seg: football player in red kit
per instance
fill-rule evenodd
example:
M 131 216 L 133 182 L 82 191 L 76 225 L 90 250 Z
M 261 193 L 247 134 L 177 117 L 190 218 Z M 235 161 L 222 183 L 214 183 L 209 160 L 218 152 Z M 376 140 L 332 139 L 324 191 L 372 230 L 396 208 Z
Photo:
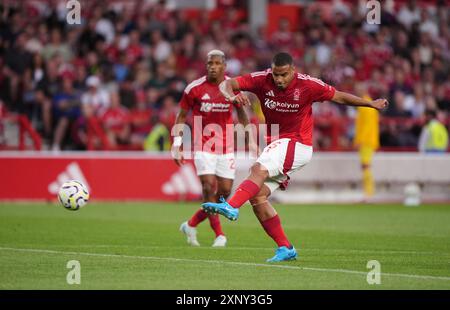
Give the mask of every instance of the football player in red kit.
M 180 103 L 180 111 L 174 124 L 181 127 L 185 124 L 187 113 L 191 110 L 194 118 L 194 164 L 202 185 L 203 197 L 204 202 L 211 201 L 218 201 L 219 196 L 228 197 L 231 191 L 235 173 L 234 142 L 233 134 L 227 135 L 227 125 L 233 124 L 233 103 L 225 99 L 219 89 L 219 84 L 228 78 L 225 74 L 226 65 L 224 52 L 218 50 L 213 50 L 208 53 L 206 66 L 208 74 L 190 83 L 186 88 Z M 209 214 L 200 208 L 189 220 L 181 224 L 180 230 L 187 236 L 187 242 L 193 246 L 199 246 L 196 229 L 197 225 L 207 218 L 216 236 L 212 247 L 222 247 L 226 245 L 227 240 L 222 230 L 218 214 Z M 182 138 L 179 130 L 175 130 L 174 142 L 172 148 L 172 154 L 177 165 L 182 165 L 184 161 L 182 149 Z M 239 122 L 246 126 L 249 122 L 243 107 L 238 104 L 235 105 Z M 214 143 L 210 144 L 213 136 Z
M 225 98 L 234 103 L 241 105 L 251 104 L 245 93 L 234 94 L 235 91 L 244 90 L 252 92 L 258 97 L 268 128 L 272 125 L 279 125 L 279 137 L 268 137 L 267 146 L 263 151 L 251 168 L 249 177 L 241 183 L 232 197 L 227 201 L 223 200 L 218 203 L 210 202 L 201 205 L 205 211 L 221 214 L 231 220 L 237 220 L 239 213 L 239 208 L 249 199 L 254 212 L 266 232 L 276 243 L 278 247 L 274 256 L 267 261 L 272 262 L 291 260 L 297 258 L 297 252 L 284 233 L 279 216 L 267 199 L 278 188 L 285 189 L 292 173 L 298 170 L 310 161 L 313 153 L 312 144 L 313 119 L 312 114 L 312 103 L 329 100 L 340 104 L 371 107 L 379 110 L 387 107 L 387 100 L 381 99 L 371 101 L 340 91 L 318 79 L 296 72 L 292 57 L 287 53 L 279 53 L 274 56 L 271 69 L 229 79 L 221 83 L 220 89 Z

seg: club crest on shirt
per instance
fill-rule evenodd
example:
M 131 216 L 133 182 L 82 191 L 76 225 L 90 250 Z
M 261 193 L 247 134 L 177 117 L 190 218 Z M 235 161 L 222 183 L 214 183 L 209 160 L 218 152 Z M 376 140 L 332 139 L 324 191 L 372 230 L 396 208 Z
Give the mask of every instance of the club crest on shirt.
M 295 89 L 294 94 L 294 101 L 298 101 L 300 98 L 300 91 L 297 87 L 297 89 Z

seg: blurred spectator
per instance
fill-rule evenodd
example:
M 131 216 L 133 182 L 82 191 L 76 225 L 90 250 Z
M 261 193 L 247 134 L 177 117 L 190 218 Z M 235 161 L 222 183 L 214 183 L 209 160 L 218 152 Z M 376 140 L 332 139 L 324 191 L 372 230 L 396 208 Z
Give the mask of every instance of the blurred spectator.
M 396 69 L 394 75 L 394 81 L 391 83 L 390 88 L 390 97 L 392 98 L 398 90 L 399 91 L 405 93 L 412 93 L 412 87 L 409 81 L 406 80 L 405 73 L 402 69 Z
M 156 123 L 152 128 L 150 132 L 147 136 L 144 142 L 144 150 L 149 151 L 166 151 L 170 150 L 171 141 L 170 138 L 170 132 L 167 127 L 160 123 Z
M 417 86 L 416 86 L 414 90 L 414 94 L 410 94 L 405 96 L 404 103 L 404 107 L 414 118 L 418 118 L 422 115 L 425 110 L 425 96 L 423 88 L 419 85 Z
M 445 126 L 437 119 L 437 115 L 435 110 L 426 110 L 425 115 L 425 125 L 422 130 L 418 144 L 418 148 L 420 152 L 428 152 L 432 153 L 439 152 L 445 152 L 448 147 L 448 132 Z
M 278 48 L 281 46 L 288 46 L 292 41 L 293 34 L 290 29 L 291 27 L 289 20 L 289 19 L 285 18 L 281 18 L 278 23 L 278 29 L 272 35 L 270 39 L 270 44 L 271 44 L 273 48 Z
M 62 86 L 62 91 L 57 93 L 53 98 L 53 114 L 56 125 L 52 146 L 52 150 L 60 150 L 62 145 L 63 140 L 72 122 L 76 120 L 80 115 L 80 95 L 76 91 L 73 86 L 72 77 L 67 75 L 63 77 Z
M 42 112 L 42 119 L 44 137 L 50 139 L 52 134 L 52 122 L 51 107 L 52 109 L 51 99 L 57 94 L 60 89 L 60 80 L 59 80 L 57 63 L 53 60 L 49 60 L 46 64 L 45 72 L 43 77 L 39 81 L 36 86 L 35 101 L 39 106 Z
M 172 49 L 171 45 L 163 38 L 161 31 L 157 30 L 156 30 L 152 32 L 151 37 L 152 55 L 155 60 L 155 61 L 159 63 L 164 61 L 167 60 L 171 53 Z
M 446 116 L 450 114 L 450 83 L 447 82 L 447 83 L 443 85 L 439 85 L 437 89 L 436 96 L 437 104 L 439 109 L 446 112 Z
M 79 38 L 79 42 L 78 42 L 80 50 L 80 53 L 83 55 L 89 51 L 94 50 L 96 43 L 100 40 L 105 40 L 105 37 L 97 32 L 96 29 L 97 21 L 93 19 L 88 19 L 87 22 L 87 27 L 85 27 Z
M 427 33 L 433 38 L 437 38 L 439 33 L 438 32 L 438 28 L 437 23 L 433 20 L 431 19 L 430 14 L 428 10 L 423 10 L 421 14 L 421 20 L 419 28 L 422 34 L 423 33 Z
M 72 54 L 69 48 L 68 44 L 67 44 L 63 42 L 62 41 L 61 33 L 59 29 L 56 28 L 51 30 L 51 38 L 49 43 L 45 45 L 45 46 L 42 50 L 42 55 L 45 60 L 48 60 L 56 55 L 58 55 L 62 57 L 64 61 L 70 61 L 72 57 Z
M 138 146 L 143 147 L 145 139 L 150 132 L 152 128 L 151 120 L 152 118 L 152 113 L 150 108 L 149 108 L 144 100 L 142 100 L 137 103 L 135 108 L 131 110 L 130 115 L 130 123 L 131 129 L 130 144 Z
M 176 103 L 173 97 L 167 96 L 164 100 L 162 104 L 160 112 L 158 116 L 157 121 L 154 119 L 155 124 L 152 128 L 149 134 L 146 138 L 144 144 L 144 150 L 153 150 L 166 151 L 170 150 L 171 141 L 170 130 L 175 121 L 178 112 L 178 108 Z
M 169 85 L 170 79 L 170 72 L 167 63 L 163 62 L 156 64 L 156 72 L 154 76 L 150 79 L 149 83 L 149 87 L 157 88 L 159 90 L 163 93 L 165 93 Z
M 136 94 L 133 83 L 133 78 L 129 76 L 126 80 L 121 83 L 119 93 L 121 105 L 129 109 L 133 109 L 135 107 L 136 103 Z
M 405 93 L 400 90 L 396 90 L 394 94 L 394 99 L 391 106 L 389 108 L 387 112 L 389 115 L 397 117 L 411 117 L 412 113 L 408 108 L 405 103 Z
M 425 66 L 431 64 L 433 57 L 433 50 L 431 38 L 430 34 L 425 32 L 420 37 L 420 42 L 418 47 L 419 51 L 419 55 L 421 64 Z
M 91 76 L 87 78 L 86 83 L 88 90 L 82 95 L 81 100 L 83 107 L 83 112 L 86 117 L 95 116 L 99 116 L 110 107 L 110 96 L 105 90 L 101 89 L 101 84 L 100 79 L 96 76 Z
M 126 65 L 131 66 L 135 64 L 143 55 L 144 51 L 142 46 L 140 42 L 140 36 L 138 30 L 134 30 L 130 32 L 129 37 L 129 41 L 128 45 L 124 51 L 125 59 L 125 63 Z
M 98 20 L 95 26 L 95 30 L 98 34 L 102 35 L 105 39 L 107 44 L 109 44 L 114 41 L 115 35 L 115 31 L 114 26 L 109 18 L 108 19 L 105 13 L 104 16 Z
M 118 145 L 129 144 L 130 140 L 130 134 L 129 113 L 127 109 L 120 104 L 120 96 L 114 92 L 110 94 L 110 99 L 111 104 L 106 110 L 100 117 L 102 124 L 109 141 L 110 145 L 114 150 Z
M 178 112 L 178 107 L 174 97 L 170 96 L 168 96 L 164 98 L 161 109 L 159 113 L 159 122 L 163 124 L 169 129 L 171 128 L 174 123 L 176 116 Z
M 121 82 L 125 80 L 130 73 L 129 72 L 129 67 L 127 63 L 126 57 L 127 57 L 125 52 L 119 52 L 117 56 L 118 59 L 113 66 L 113 70 L 115 77 L 115 79 L 119 82 Z
M 413 23 L 417 23 L 420 21 L 421 17 L 421 11 L 417 4 L 418 3 L 414 0 L 409 0 L 411 1 L 406 1 L 406 3 L 400 10 L 398 14 L 398 20 L 408 29 L 410 28 Z
M 21 78 L 25 72 L 25 70 L 31 66 L 32 62 L 32 55 L 25 49 L 25 45 L 27 40 L 25 33 L 19 33 L 12 47 L 12 48 L 6 50 L 4 57 L 6 66 L 6 73 L 9 77 L 9 83 L 10 91 L 9 91 L 11 103 L 10 105 L 15 111 L 19 110 L 18 104 L 20 104 L 20 94 Z

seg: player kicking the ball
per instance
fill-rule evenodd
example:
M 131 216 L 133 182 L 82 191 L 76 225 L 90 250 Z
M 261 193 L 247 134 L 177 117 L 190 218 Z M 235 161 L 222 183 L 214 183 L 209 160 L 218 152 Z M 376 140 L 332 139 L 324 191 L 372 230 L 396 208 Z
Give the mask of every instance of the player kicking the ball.
M 313 127 L 312 106 L 313 102 L 331 100 L 340 104 L 371 107 L 378 110 L 383 109 L 388 105 L 387 100 L 381 99 L 371 101 L 343 92 L 338 91 L 318 79 L 296 72 L 292 57 L 287 53 L 277 53 L 272 60 L 272 68 L 265 71 L 257 72 L 227 80 L 221 83 L 220 89 L 225 98 L 231 102 L 241 105 L 250 104 L 248 97 L 242 92 L 235 96 L 234 91 L 245 90 L 255 93 L 261 103 L 261 107 L 268 127 L 278 124 L 279 128 L 279 137 L 268 138 L 268 145 L 251 168 L 249 177 L 241 183 L 232 197 L 227 201 L 223 200 L 218 203 L 209 202 L 202 205 L 203 209 L 209 212 L 219 213 L 231 220 L 237 220 L 239 213 L 239 208 L 249 199 L 254 212 L 266 232 L 276 243 L 278 247 L 274 255 L 268 262 L 275 262 L 296 259 L 297 252 L 284 233 L 279 216 L 275 210 L 268 201 L 268 197 L 278 188 L 285 189 L 289 180 L 290 175 L 308 163 L 311 159 L 313 151 L 312 146 L 312 133 Z
M 203 201 L 218 201 L 218 197 L 229 197 L 235 175 L 234 141 L 233 137 L 226 137 L 226 124 L 233 124 L 232 111 L 234 105 L 223 97 L 219 89 L 219 84 L 226 79 L 225 72 L 226 66 L 224 53 L 219 50 L 212 50 L 207 55 L 207 61 L 206 65 L 207 75 L 190 83 L 186 88 L 180 103 L 180 111 L 175 122 L 181 128 L 185 123 L 188 111 L 193 110 L 194 122 L 194 163 L 202 185 Z M 216 237 L 212 245 L 214 247 L 224 247 L 227 241 L 222 229 L 218 214 L 209 214 L 200 208 L 189 220 L 181 224 L 180 229 L 187 237 L 187 242 L 193 246 L 199 246 L 196 227 L 203 221 L 208 218 Z M 181 145 L 182 141 L 180 130 L 176 130 L 172 150 L 172 154 L 177 165 L 182 165 L 184 161 Z M 246 126 L 249 122 L 243 107 L 237 104 L 236 108 L 239 122 Z M 213 148 L 208 142 L 212 136 L 215 142 Z M 201 121 L 201 126 L 196 126 L 196 118 Z

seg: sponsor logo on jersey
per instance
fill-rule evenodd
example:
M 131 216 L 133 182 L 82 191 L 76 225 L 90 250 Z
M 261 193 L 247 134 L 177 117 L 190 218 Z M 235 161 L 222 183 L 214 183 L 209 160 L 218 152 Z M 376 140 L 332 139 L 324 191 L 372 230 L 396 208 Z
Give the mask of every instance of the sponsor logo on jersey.
M 230 104 L 228 103 L 217 103 L 205 102 L 201 102 L 200 112 L 228 112 L 229 110 Z
M 300 104 L 295 104 L 283 102 L 278 102 L 268 98 L 265 98 L 265 100 L 264 105 L 268 108 L 274 110 L 272 109 L 276 109 L 278 111 L 283 111 L 287 109 L 287 110 L 298 109 L 300 106 Z

